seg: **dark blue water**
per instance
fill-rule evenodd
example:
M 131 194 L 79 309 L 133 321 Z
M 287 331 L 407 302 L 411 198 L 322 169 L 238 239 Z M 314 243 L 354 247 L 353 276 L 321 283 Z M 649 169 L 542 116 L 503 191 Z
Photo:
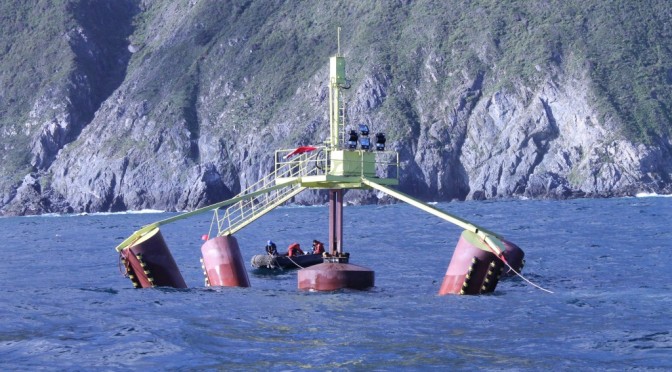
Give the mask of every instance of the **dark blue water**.
M 376 287 L 369 291 L 301 292 L 296 289 L 296 270 L 269 276 L 250 272 L 251 288 L 204 288 L 200 261 L 200 237 L 209 230 L 210 214 L 163 227 L 162 232 L 191 290 L 133 289 L 130 281 L 120 275 L 115 246 L 141 225 L 165 218 L 170 214 L 133 214 L 7 218 L 0 219 L 0 369 L 5 370 L 123 370 L 158 369 L 387 370 L 408 369 L 575 370 L 672 369 L 672 294 L 670 254 L 672 246 L 672 198 L 629 198 L 592 200 L 467 202 L 436 205 L 499 233 L 525 249 L 527 261 L 524 274 L 534 282 L 555 292 L 549 295 L 516 279 L 501 281 L 494 294 L 482 296 L 436 296 L 461 230 L 405 204 L 345 208 L 345 245 L 352 262 L 375 270 Z M 245 259 L 262 252 L 265 241 L 272 238 L 281 248 L 296 240 L 306 246 L 315 238 L 327 241 L 327 207 L 289 208 L 275 210 L 237 235 Z

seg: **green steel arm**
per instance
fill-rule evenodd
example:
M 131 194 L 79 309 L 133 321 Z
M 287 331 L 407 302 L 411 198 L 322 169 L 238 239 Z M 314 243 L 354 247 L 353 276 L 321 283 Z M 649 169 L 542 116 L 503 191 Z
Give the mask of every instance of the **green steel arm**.
M 299 182 L 299 178 L 291 181 L 266 188 L 247 194 L 239 196 L 192 211 L 180 214 L 142 227 L 126 239 L 115 248 L 119 252 L 120 252 L 148 232 L 160 226 L 197 215 L 209 211 L 236 203 L 242 200 L 250 199 L 262 194 L 281 188 L 286 187 Z
M 495 250 L 497 254 L 501 254 L 505 248 L 499 237 L 495 234 L 454 215 L 449 214 L 439 209 L 418 200 L 406 194 L 379 184 L 372 180 L 362 176 L 362 183 L 372 188 L 385 193 L 420 209 L 426 212 L 445 220 L 464 229 L 474 233 L 484 240 L 488 246 Z

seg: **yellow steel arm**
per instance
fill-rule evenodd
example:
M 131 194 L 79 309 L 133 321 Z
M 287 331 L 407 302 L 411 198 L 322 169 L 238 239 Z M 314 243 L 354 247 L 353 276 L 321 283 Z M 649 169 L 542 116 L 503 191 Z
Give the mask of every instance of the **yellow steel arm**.
M 496 234 L 471 223 L 471 222 L 450 214 L 416 199 L 408 195 L 401 192 L 379 184 L 372 180 L 362 176 L 362 183 L 372 188 L 385 193 L 420 209 L 426 212 L 436 216 L 473 233 L 477 235 L 490 247 L 499 255 L 506 249 L 504 245 Z
M 209 211 L 236 203 L 242 200 L 250 199 L 262 194 L 297 183 L 301 180 L 298 178 L 288 182 L 279 184 L 269 187 L 247 194 L 239 196 L 192 211 L 180 214 L 142 227 L 126 239 L 115 248 L 119 252 L 120 252 L 148 232 L 160 226 L 197 215 Z

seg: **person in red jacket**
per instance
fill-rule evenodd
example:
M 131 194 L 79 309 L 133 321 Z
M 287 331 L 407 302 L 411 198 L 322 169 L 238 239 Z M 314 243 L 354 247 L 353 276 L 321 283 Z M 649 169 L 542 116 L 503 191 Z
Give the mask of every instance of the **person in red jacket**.
M 312 254 L 320 254 L 324 253 L 324 244 L 321 242 L 317 240 L 313 240 L 313 245 L 312 243 L 313 250 Z
M 301 250 L 300 245 L 299 243 L 292 243 L 288 248 L 288 250 L 287 255 L 291 257 L 302 255 L 305 253 Z

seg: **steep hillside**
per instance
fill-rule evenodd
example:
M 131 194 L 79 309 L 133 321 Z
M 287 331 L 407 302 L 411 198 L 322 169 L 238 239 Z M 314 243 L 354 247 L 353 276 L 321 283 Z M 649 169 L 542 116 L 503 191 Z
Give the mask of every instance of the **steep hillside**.
M 4 87 L 0 99 L 2 214 L 21 214 L 54 211 L 99 211 L 150 208 L 185 210 L 230 197 L 271 169 L 273 150 L 323 142 L 328 132 L 326 97 L 328 57 L 336 52 L 335 29 L 342 26 L 342 48 L 352 86 L 346 98 L 350 123 L 366 122 L 375 131 L 386 131 L 392 147 L 400 152 L 403 169 L 400 189 L 428 200 L 506 197 L 560 197 L 625 195 L 640 191 L 672 192 L 672 145 L 669 140 L 672 75 L 672 14 L 666 1 L 595 3 L 576 1 L 451 2 L 441 1 L 388 2 L 244 1 L 79 1 L 0 5 L 3 29 L 8 30 L 0 41 L 0 81 Z M 352 192 L 345 196 L 350 203 L 375 202 L 375 193 Z M 324 196 L 309 192 L 295 202 L 320 202 Z
M 46 211 L 67 209 L 67 205 L 51 205 L 62 199 L 58 193 L 54 194 L 49 186 L 50 175 L 48 170 L 60 150 L 79 136 L 82 129 L 90 123 L 101 104 L 123 81 L 127 63 L 130 57 L 126 39 L 132 31 L 132 19 L 139 9 L 134 1 L 67 1 L 1 2 L 0 14 L 3 31 L 0 41 L 2 56 L 0 60 L 0 85 L 4 88 L 0 94 L 0 129 L 2 133 L 0 152 L 0 193 L 3 205 L 9 202 L 15 204 L 10 213 L 37 213 Z

